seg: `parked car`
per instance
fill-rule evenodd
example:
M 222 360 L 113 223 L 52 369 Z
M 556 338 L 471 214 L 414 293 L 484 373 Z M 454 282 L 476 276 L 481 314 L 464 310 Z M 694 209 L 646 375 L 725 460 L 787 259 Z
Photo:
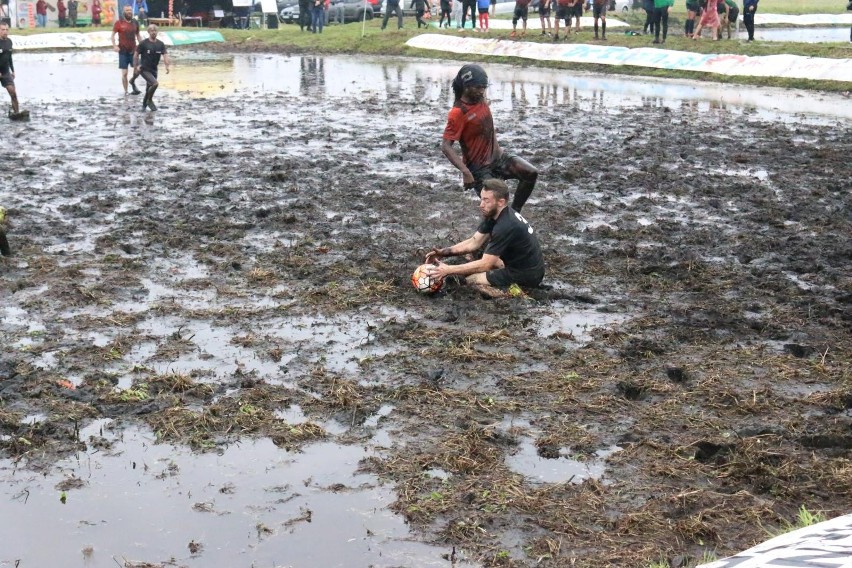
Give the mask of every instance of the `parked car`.
M 360 22 L 364 16 L 367 20 L 371 20 L 375 14 L 373 3 L 368 0 L 342 0 L 338 1 L 333 1 L 326 12 L 326 17 L 325 26 L 332 22 L 343 23 Z M 282 23 L 297 23 L 299 20 L 299 8 L 298 4 L 282 9 L 278 17 Z M 381 6 L 381 0 L 377 1 Z

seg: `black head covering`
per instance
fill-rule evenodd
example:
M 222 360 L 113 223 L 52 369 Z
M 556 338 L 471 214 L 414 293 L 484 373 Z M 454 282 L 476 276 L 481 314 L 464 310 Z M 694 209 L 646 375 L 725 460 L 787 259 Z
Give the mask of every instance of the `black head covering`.
M 465 64 L 459 71 L 453 81 L 452 86 L 456 99 L 459 99 L 465 87 L 472 86 L 477 86 L 488 87 L 488 78 L 486 72 L 479 65 L 473 64 Z

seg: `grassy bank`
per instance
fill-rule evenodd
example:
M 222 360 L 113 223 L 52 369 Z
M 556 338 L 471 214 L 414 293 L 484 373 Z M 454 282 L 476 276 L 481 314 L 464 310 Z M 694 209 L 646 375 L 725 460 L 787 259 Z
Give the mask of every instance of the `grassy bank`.
M 420 33 L 411 18 L 407 18 L 403 30 L 380 30 L 380 19 L 369 21 L 363 29 L 360 23 L 327 26 L 322 34 L 303 32 L 295 25 L 282 24 L 278 30 L 243 30 L 221 29 L 225 44 L 207 44 L 205 48 L 226 51 L 410 56 L 442 60 L 448 58 L 448 54 L 438 51 L 416 49 L 405 45 L 408 39 Z M 732 77 L 713 74 L 649 68 L 534 61 L 520 58 L 469 56 L 451 54 L 452 59 L 474 59 L 485 62 L 499 62 L 519 65 L 582 70 L 624 75 L 695 79 L 734 84 L 745 84 L 844 92 L 852 90 L 852 83 L 764 77 Z M 739 54 L 753 56 L 785 54 L 829 58 L 852 58 L 852 45 L 840 43 L 756 42 L 748 43 L 736 40 L 710 41 L 694 41 L 682 36 L 682 20 L 675 15 L 669 25 L 672 32 L 666 44 L 666 49 L 702 53 Z M 651 47 L 651 37 L 626 35 L 624 31 L 610 30 L 607 45 L 632 48 Z M 430 29 L 428 33 L 434 33 L 482 38 L 508 38 L 509 31 L 492 30 L 486 37 L 478 32 Z M 777 4 L 778 10 L 793 12 L 807 4 L 793 0 L 766 0 L 766 12 Z M 570 36 L 567 41 L 573 43 L 593 43 L 593 33 L 587 30 Z M 546 37 L 531 31 L 525 41 L 551 41 Z M 813 0 L 814 5 L 825 5 L 826 12 L 830 4 L 840 4 L 835 0 Z M 15 29 L 14 34 L 28 35 L 36 32 L 32 30 L 19 31 Z M 683 1 L 676 4 L 679 10 Z

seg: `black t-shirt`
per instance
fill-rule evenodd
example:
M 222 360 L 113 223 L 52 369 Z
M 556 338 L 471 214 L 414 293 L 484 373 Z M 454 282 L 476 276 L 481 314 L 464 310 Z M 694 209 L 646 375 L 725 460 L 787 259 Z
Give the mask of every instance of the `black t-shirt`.
M 4 75 L 14 70 L 12 59 L 12 54 L 13 48 L 11 39 L 7 38 L 4 40 L 0 40 L 0 74 Z
M 160 40 L 151 41 L 150 38 L 144 38 L 139 44 L 136 49 L 140 56 L 140 65 L 143 70 L 156 71 L 161 56 L 167 53 L 166 45 Z
M 508 206 L 501 211 L 496 220 L 492 219 L 484 219 L 477 231 L 484 234 L 490 234 L 491 238 L 486 247 L 484 253 L 498 256 L 504 263 L 507 268 L 515 270 L 524 270 L 544 267 L 543 259 L 538 241 L 529 223 L 517 212 Z

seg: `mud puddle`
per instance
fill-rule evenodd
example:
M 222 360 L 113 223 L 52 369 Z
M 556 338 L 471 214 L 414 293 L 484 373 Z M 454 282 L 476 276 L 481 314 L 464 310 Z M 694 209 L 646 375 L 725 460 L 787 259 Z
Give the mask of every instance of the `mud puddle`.
M 290 56 L 273 54 L 216 54 L 199 51 L 175 51 L 173 73 L 160 77 L 160 91 L 169 101 L 183 97 L 249 97 L 261 94 L 275 94 L 281 97 L 306 96 L 315 92 L 325 97 L 362 100 L 366 112 L 379 110 L 372 103 L 380 101 L 393 105 L 405 100 L 430 101 L 445 100 L 449 95 L 448 86 L 458 67 L 442 62 L 387 58 Z M 782 118 L 784 114 L 852 117 L 845 99 L 838 95 L 739 85 L 735 88 L 712 83 L 648 78 L 621 78 L 617 76 L 532 68 L 518 68 L 496 64 L 489 67 L 491 82 L 490 93 L 492 108 L 509 111 L 515 108 L 568 105 L 582 111 L 611 111 L 647 104 L 680 106 L 686 102 L 696 102 L 702 110 L 725 105 L 734 110 L 742 108 L 764 118 Z M 44 53 L 23 53 L 18 55 L 22 68 L 32 68 L 34 73 L 21 74 L 17 81 L 22 98 L 39 102 L 82 100 L 102 97 L 117 112 L 135 109 L 136 97 L 122 97 L 113 52 Z M 204 120 L 226 119 L 243 114 L 238 105 Z M 67 89 L 64 85 L 85 76 L 84 89 Z M 274 101 L 255 118 L 275 116 Z M 356 133 L 372 123 L 368 120 L 351 122 Z M 813 30 L 789 30 L 806 36 Z M 800 104 L 803 97 L 809 101 L 806 109 Z
M 222 554 L 234 564 L 297 564 L 282 547 L 302 531 L 326 536 L 309 565 L 331 565 L 353 546 L 367 565 L 423 565 L 450 553 L 490 566 L 645 566 L 664 557 L 735 553 L 794 515 L 801 505 L 831 514 L 849 510 L 849 284 L 848 273 L 850 116 L 829 96 L 682 82 L 638 81 L 491 65 L 493 107 L 502 144 L 540 168 L 539 182 L 523 213 L 540 236 L 548 270 L 543 287 L 522 297 L 489 302 L 454 279 L 436 296 L 418 295 L 408 277 L 429 249 L 468 238 L 479 222 L 477 203 L 438 150 L 455 63 L 254 55 L 197 55 L 224 77 L 248 74 L 240 92 L 163 91 L 162 111 L 144 116 L 115 91 L 119 75 L 108 60 L 111 95 L 72 94 L 46 82 L 30 123 L 8 125 L 8 160 L 15 170 L 0 193 L 13 227 L 8 234 L 15 254 L 0 263 L 0 451 L 11 507 L 0 507 L 0 522 L 22 542 L 36 542 L 38 523 L 75 535 L 54 559 L 39 558 L 36 565 L 66 565 L 66 558 L 108 563 L 114 554 L 154 563 L 211 565 Z M 299 509 L 354 511 L 336 528 Z M 65 470 L 86 482 L 58 501 Z M 155 531 L 148 500 L 174 512 Z M 0 560 L 25 562 L 51 551 L 34 548 Z M 93 510 L 99 495 L 109 495 L 107 525 Z M 39 498 L 22 505 L 14 487 L 24 484 Z M 507 416 L 522 417 L 528 426 L 499 428 Z M 270 66 L 268 88 L 252 66 Z M 827 114 L 802 114 L 804 99 Z M 173 455 L 178 475 L 166 475 Z M 123 521 L 133 530 L 110 532 Z
M 121 565 L 126 561 L 168 562 L 172 565 L 224 567 L 243 565 L 292 566 L 448 566 L 442 556 L 452 550 L 417 543 L 401 518 L 386 509 L 393 500 L 393 488 L 381 485 L 374 476 L 356 473 L 359 461 L 379 450 L 370 443 L 366 447 L 321 443 L 310 446 L 299 453 L 286 453 L 268 440 L 248 440 L 214 453 L 196 455 L 180 447 L 158 443 L 152 432 L 136 428 L 118 428 L 109 420 L 98 420 L 80 432 L 81 439 L 90 441 L 87 450 L 53 464 L 50 470 L 37 474 L 18 469 L 8 460 L 0 461 L 4 510 L 6 532 L 0 564 L 12 566 L 21 558 L 20 566 L 82 566 L 93 568 Z M 46 535 L 63 535 L 49 547 L 39 546 Z M 461 560 L 455 566 L 474 566 Z

